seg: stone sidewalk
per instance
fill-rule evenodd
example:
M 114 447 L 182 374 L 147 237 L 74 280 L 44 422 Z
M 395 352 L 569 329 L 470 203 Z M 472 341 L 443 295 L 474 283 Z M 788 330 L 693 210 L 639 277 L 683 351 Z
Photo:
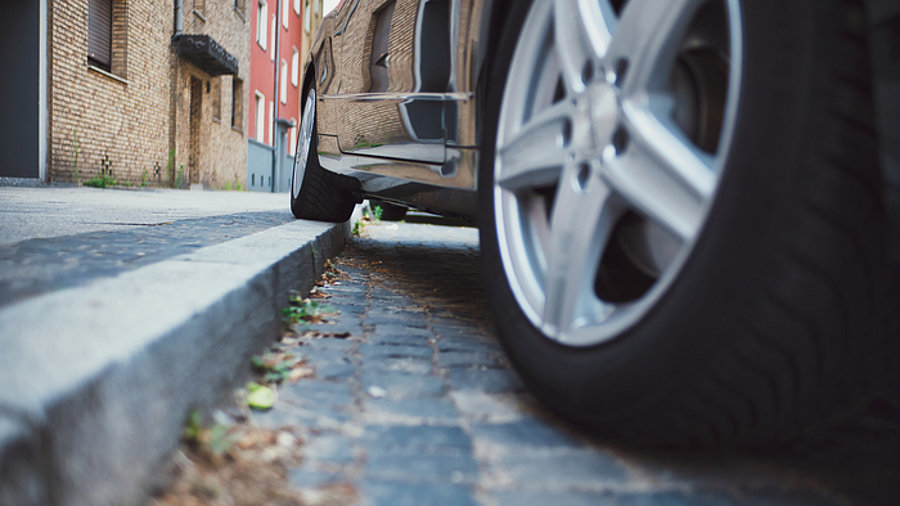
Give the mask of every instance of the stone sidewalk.
M 596 440 L 554 418 L 527 393 L 498 346 L 486 311 L 479 274 L 476 230 L 411 223 L 370 225 L 335 263 L 342 276 L 339 282 L 319 289 L 320 301 L 340 312 L 327 323 L 295 326 L 273 349 L 300 357 L 311 372 L 295 382 L 286 381 L 278 387 L 278 400 L 272 410 L 251 412 L 248 424 L 295 437 L 303 458 L 287 466 L 285 474 L 300 504 L 432 505 L 692 505 L 895 504 L 900 492 L 900 428 L 897 420 L 876 409 L 844 427 L 811 436 L 790 448 L 764 453 L 719 453 L 641 450 Z
M 143 502 L 154 475 L 175 446 L 188 411 L 213 405 L 248 373 L 237 367 L 278 333 L 280 312 L 291 289 L 309 288 L 322 270 L 325 259 L 340 252 L 349 233 L 349 226 L 295 220 L 288 209 L 288 195 L 162 190 L 99 190 L 69 187 L 0 188 L 0 384 L 0 504 L 126 504 Z

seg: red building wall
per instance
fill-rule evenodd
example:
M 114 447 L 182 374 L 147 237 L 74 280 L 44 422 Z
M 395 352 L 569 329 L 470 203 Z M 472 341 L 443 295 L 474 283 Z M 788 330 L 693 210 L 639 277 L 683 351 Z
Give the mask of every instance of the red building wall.
M 248 125 L 250 138 L 269 145 L 273 145 L 273 111 L 277 109 L 278 118 L 293 119 L 298 125 L 300 118 L 300 88 L 302 77 L 300 68 L 296 69 L 297 83 L 293 82 L 294 50 L 299 53 L 295 63 L 299 67 L 303 59 L 301 51 L 303 31 L 302 18 L 304 2 L 295 0 L 247 0 L 251 4 L 250 71 L 248 91 Z M 282 61 L 286 63 L 286 102 L 281 100 L 281 76 L 276 86 L 276 66 L 280 66 Z M 265 4 L 265 49 L 260 43 L 258 39 L 261 4 Z M 280 35 L 280 49 L 278 57 L 273 59 L 276 37 L 273 36 L 272 27 L 276 25 L 278 14 L 277 31 Z M 261 116 L 257 110 L 257 98 L 259 93 L 264 97 L 265 103 Z M 296 128 L 290 130 L 289 152 L 293 154 Z M 260 116 L 264 119 L 262 129 L 258 128 Z

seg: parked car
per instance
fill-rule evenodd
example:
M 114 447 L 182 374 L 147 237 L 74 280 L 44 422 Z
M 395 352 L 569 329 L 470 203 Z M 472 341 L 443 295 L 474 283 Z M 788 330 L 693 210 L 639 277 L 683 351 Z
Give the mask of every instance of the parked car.
M 851 414 L 886 383 L 887 368 L 896 355 L 896 337 L 888 332 L 889 255 L 895 238 L 892 186 L 882 182 L 898 171 L 885 141 L 897 138 L 895 114 L 877 115 L 897 101 L 890 81 L 900 73 L 888 50 L 900 23 L 900 2 L 849 0 L 532 0 L 346 0 L 322 22 L 303 81 L 303 106 L 290 206 L 298 218 L 343 222 L 363 198 L 469 219 L 480 225 L 483 272 L 500 339 L 522 378 L 540 400 L 568 419 L 612 437 L 645 442 L 716 444 L 746 444 L 779 441 Z

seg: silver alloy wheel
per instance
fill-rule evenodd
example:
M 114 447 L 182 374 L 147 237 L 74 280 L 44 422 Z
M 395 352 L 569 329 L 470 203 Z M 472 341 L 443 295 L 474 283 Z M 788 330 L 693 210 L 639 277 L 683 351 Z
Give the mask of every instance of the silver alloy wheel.
M 308 93 L 301 120 L 300 129 L 298 135 L 298 144 L 293 168 L 292 189 L 293 195 L 295 199 L 299 196 L 301 186 L 309 158 L 313 135 L 316 106 L 316 96 L 315 89 L 311 88 Z
M 742 62 L 740 5 L 738 0 L 629 0 L 618 13 L 609 0 L 534 0 L 513 55 L 500 110 L 494 169 L 494 213 L 501 259 L 513 295 L 526 316 L 548 338 L 570 346 L 590 346 L 609 340 L 640 320 L 667 289 L 683 265 L 704 224 L 728 156 L 735 120 Z M 709 22 L 708 10 L 726 29 L 717 44 L 709 40 L 707 51 L 724 64 L 718 92 L 697 83 L 704 79 L 699 61 L 690 57 Z M 600 289 L 602 273 L 631 269 L 650 281 L 631 295 L 617 298 Z M 685 131 L 705 128 L 713 133 L 713 147 L 705 152 Z M 719 114 L 707 117 L 697 110 L 714 110 L 715 94 L 720 95 Z M 607 282 L 613 290 L 635 291 L 634 287 Z M 628 277 L 618 284 L 634 285 Z M 621 259 L 611 266 L 616 252 Z

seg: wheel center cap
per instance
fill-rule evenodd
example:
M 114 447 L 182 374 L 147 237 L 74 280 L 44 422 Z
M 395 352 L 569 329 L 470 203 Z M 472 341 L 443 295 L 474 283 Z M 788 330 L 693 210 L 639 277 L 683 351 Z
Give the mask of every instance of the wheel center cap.
M 589 108 L 590 121 L 594 148 L 601 150 L 611 143 L 618 124 L 619 116 L 618 94 L 613 86 L 604 82 L 595 82 L 590 85 L 586 91 Z

